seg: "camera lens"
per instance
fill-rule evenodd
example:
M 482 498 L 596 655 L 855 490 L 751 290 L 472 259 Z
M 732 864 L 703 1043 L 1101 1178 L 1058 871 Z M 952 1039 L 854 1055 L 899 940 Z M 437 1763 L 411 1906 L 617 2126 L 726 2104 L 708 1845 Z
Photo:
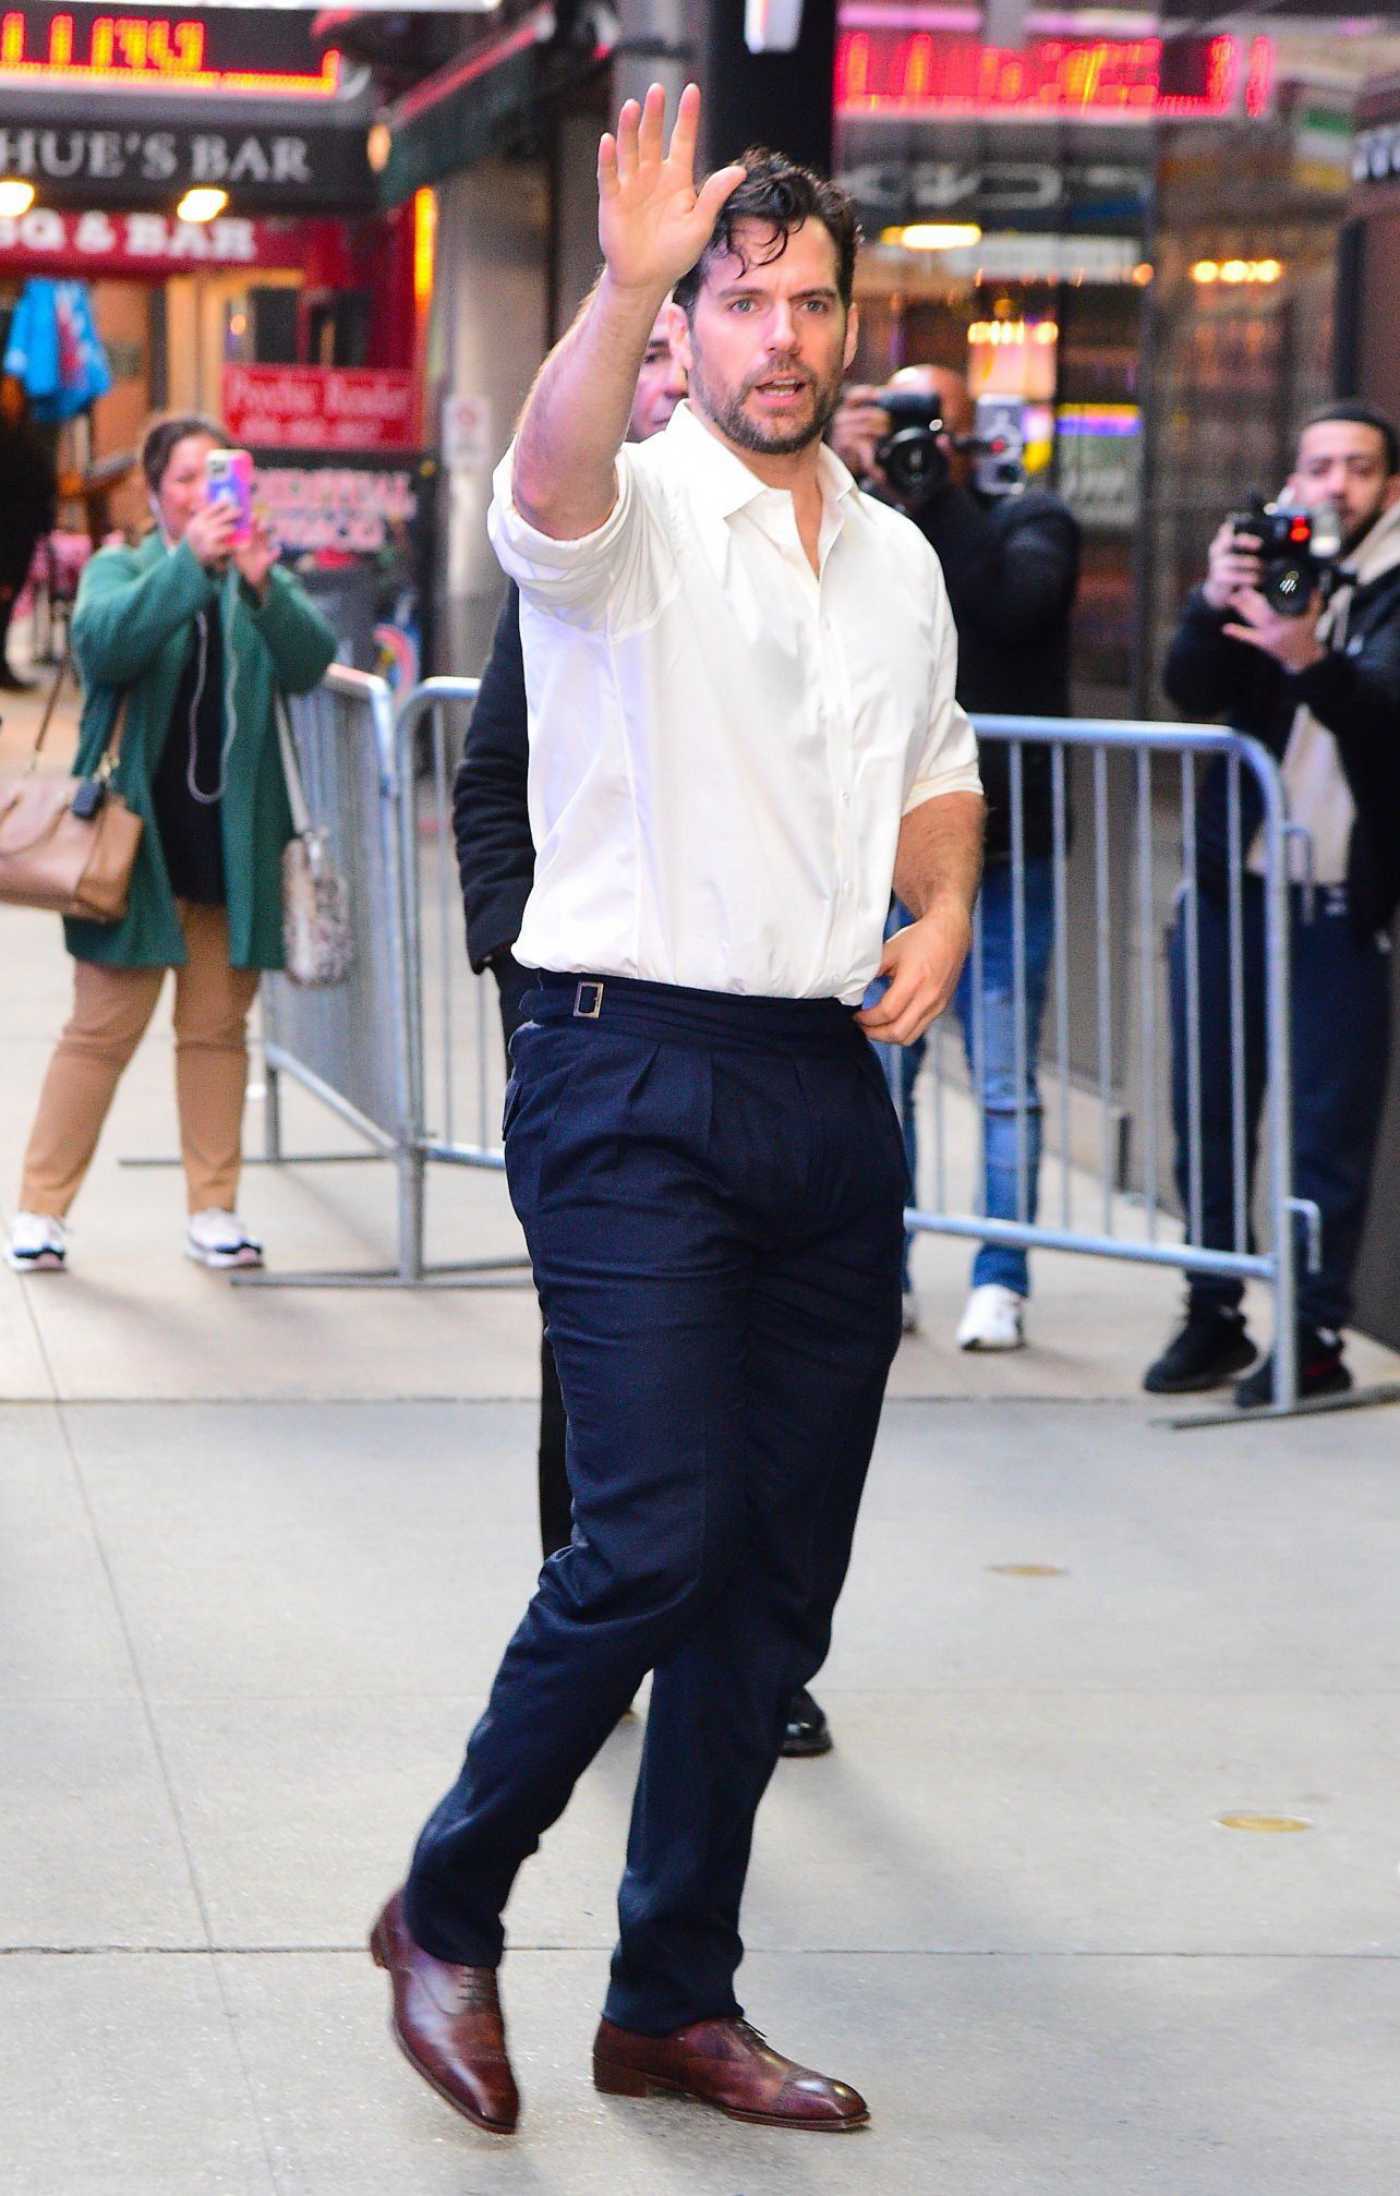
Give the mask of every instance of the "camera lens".
M 892 484 L 901 492 L 907 494 L 930 490 L 941 485 L 948 478 L 948 465 L 936 432 L 928 426 L 904 427 L 882 442 L 876 453 L 877 461 Z

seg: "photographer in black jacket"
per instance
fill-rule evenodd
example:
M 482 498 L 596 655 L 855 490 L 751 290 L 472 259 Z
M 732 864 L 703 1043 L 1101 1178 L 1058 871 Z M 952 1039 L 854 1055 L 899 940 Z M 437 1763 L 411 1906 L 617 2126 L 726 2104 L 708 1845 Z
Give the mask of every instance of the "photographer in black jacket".
M 537 978 L 512 955 L 534 878 L 535 854 L 528 809 L 528 709 L 519 625 L 519 594 L 512 582 L 497 626 L 453 795 L 454 833 L 465 909 L 468 953 L 475 972 L 490 968 L 497 982 L 506 1045 L 524 1018 L 524 1002 Z M 571 1540 L 572 1509 L 565 1465 L 567 1420 L 548 1334 L 541 1344 L 541 1408 L 538 1460 L 541 1539 L 545 1559 Z M 664 429 L 686 389 L 686 377 L 673 344 L 673 327 L 680 309 L 667 305 L 657 317 L 643 362 L 629 424 L 629 439 L 641 442 Z M 826 1753 L 832 1742 L 825 1713 L 805 1688 L 793 1697 L 782 1752 L 791 1757 Z
M 1310 921 L 1300 885 L 1291 890 L 1295 1195 L 1316 1204 L 1322 1219 L 1322 1268 L 1313 1274 L 1299 1258 L 1299 1395 L 1316 1397 L 1351 1387 L 1341 1353 L 1387 1075 L 1390 995 L 1389 926 L 1400 895 L 1400 449 L 1394 423 L 1369 405 L 1347 399 L 1321 408 L 1303 427 L 1285 500 L 1313 510 L 1331 504 L 1341 521 L 1342 559 L 1328 600 L 1316 595 L 1303 616 L 1280 616 L 1260 590 L 1259 541 L 1225 521 L 1211 545 L 1207 580 L 1189 599 L 1165 669 L 1166 692 L 1188 718 L 1227 716 L 1231 726 L 1262 741 L 1281 762 L 1290 818 L 1310 833 L 1316 898 Z M 1204 779 L 1197 812 L 1203 1240 L 1209 1247 L 1234 1248 L 1225 762 L 1219 758 Z M 1202 1391 L 1243 1370 L 1255 1356 L 1241 1313 L 1242 1283 L 1204 1274 L 1191 1277 L 1185 1324 L 1144 1378 L 1150 1393 Z M 1263 888 L 1255 840 L 1263 805 L 1250 774 L 1241 774 L 1241 843 L 1247 861 L 1243 893 L 1246 1177 L 1252 1178 L 1265 1075 Z M 1187 1045 L 1184 916 L 1179 914 L 1172 942 L 1173 1103 L 1178 1191 L 1187 1207 Z M 1271 1357 L 1236 1386 L 1235 1401 L 1244 1409 L 1273 1401 Z
M 892 423 L 872 388 L 853 387 L 832 423 L 831 444 L 865 486 L 906 510 L 934 549 L 944 572 L 958 636 L 957 698 L 968 712 L 1068 716 L 1071 615 L 1079 576 L 1080 528 L 1067 506 L 1054 494 L 1032 488 L 1002 495 L 981 492 L 971 451 L 975 417 L 966 381 L 952 369 L 913 365 L 894 374 L 892 386 L 939 400 L 943 463 L 919 490 L 901 491 L 887 478 L 876 454 Z M 1019 1192 L 1009 746 L 988 740 L 978 750 L 987 807 L 987 830 L 982 888 L 982 1013 L 986 1058 L 980 1073 L 972 1053 L 979 1015 L 973 1001 L 973 960 L 966 964 L 956 997 L 969 1066 L 984 1112 L 986 1167 L 983 1211 L 992 1218 L 1035 1220 L 1041 1117 L 1036 1061 L 1053 943 L 1051 756 L 1043 744 L 1023 747 L 1026 1176 L 1024 1208 Z M 1022 1346 L 1030 1269 L 1023 1249 L 983 1244 L 974 1258 L 971 1291 L 956 1337 L 964 1350 L 1004 1350 Z M 900 1052 L 905 1138 L 912 1180 L 916 1178 L 914 1086 L 925 1048 L 923 1042 Z M 917 1325 L 906 1243 L 905 1326 Z

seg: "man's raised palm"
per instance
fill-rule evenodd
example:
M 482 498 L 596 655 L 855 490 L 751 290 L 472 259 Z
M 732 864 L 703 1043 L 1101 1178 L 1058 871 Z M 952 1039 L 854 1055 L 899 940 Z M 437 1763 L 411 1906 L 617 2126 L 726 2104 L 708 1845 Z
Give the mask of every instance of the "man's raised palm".
M 738 164 L 718 171 L 697 190 L 693 175 L 700 103 L 699 88 L 689 84 L 682 94 L 669 150 L 663 157 L 665 93 L 653 84 L 640 108 L 634 100 L 623 104 L 615 137 L 605 133 L 599 150 L 599 238 L 612 282 L 624 289 L 664 294 L 702 255 L 721 207 L 746 173 Z

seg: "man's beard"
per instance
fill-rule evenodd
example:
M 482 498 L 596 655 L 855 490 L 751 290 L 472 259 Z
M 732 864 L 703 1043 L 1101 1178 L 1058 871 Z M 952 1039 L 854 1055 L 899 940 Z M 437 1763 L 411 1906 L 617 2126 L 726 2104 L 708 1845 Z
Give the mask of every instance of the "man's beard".
M 813 391 L 813 409 L 808 421 L 799 427 L 769 429 L 748 416 L 742 406 L 759 383 L 781 377 L 782 369 L 772 368 L 747 380 L 737 392 L 720 394 L 709 389 L 700 357 L 694 357 L 691 372 L 691 395 L 698 398 L 707 417 L 738 447 L 767 456 L 793 455 L 820 439 L 839 405 L 842 380 L 840 370 L 823 382 L 811 376 L 802 376 Z
M 1342 560 L 1349 559 L 1385 513 L 1385 505 L 1379 499 L 1376 506 L 1364 519 L 1359 520 L 1344 534 L 1340 554 Z

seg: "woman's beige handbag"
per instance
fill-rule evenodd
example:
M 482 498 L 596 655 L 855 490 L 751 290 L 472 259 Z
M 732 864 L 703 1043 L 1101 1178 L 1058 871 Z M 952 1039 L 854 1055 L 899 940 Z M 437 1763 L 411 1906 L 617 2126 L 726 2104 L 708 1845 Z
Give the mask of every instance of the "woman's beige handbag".
M 67 665 L 66 657 L 49 697 L 27 766 L 19 776 L 0 776 L 0 902 L 101 922 L 116 922 L 125 916 L 133 868 L 144 826 L 110 784 L 127 707 L 123 694 L 97 774 L 87 777 L 39 775 L 36 766 Z
M 282 860 L 284 967 L 288 980 L 304 988 L 321 988 L 342 984 L 353 966 L 354 948 L 348 884 L 334 863 L 327 834 L 311 823 L 290 728 L 280 696 L 278 698 L 278 727 L 282 758 L 295 835 L 284 848 Z

